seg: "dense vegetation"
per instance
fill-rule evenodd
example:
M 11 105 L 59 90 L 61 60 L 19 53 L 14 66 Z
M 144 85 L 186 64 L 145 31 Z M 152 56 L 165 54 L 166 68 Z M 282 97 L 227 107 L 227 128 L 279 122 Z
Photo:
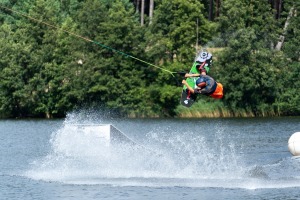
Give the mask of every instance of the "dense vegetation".
M 57 27 L 49 26 L 1 7 L 0 18 L 0 117 L 62 117 L 72 110 L 84 107 L 101 107 L 128 117 L 189 116 L 253 116 L 300 115 L 300 63 L 300 14 L 300 2 L 292 0 L 281 1 L 271 0 L 214 0 L 154 0 L 153 17 L 149 18 L 146 11 L 141 25 L 141 13 L 136 1 L 122 0 L 24 0 L 20 1 L 10 0 L 2 0 L 1 6 L 7 7 Z M 194 60 L 196 49 L 202 46 L 209 49 L 214 55 L 214 64 L 209 74 L 224 85 L 225 97 L 221 100 L 214 100 L 202 96 L 197 104 L 189 109 L 179 106 L 179 100 L 181 91 L 180 76 L 175 78 L 165 71 L 125 55 L 128 54 L 171 71 L 188 71 Z M 85 37 L 83 39 L 67 33 L 63 30 Z M 86 41 L 87 38 L 100 43 L 101 45 Z M 213 8 L 213 2 L 217 2 Z

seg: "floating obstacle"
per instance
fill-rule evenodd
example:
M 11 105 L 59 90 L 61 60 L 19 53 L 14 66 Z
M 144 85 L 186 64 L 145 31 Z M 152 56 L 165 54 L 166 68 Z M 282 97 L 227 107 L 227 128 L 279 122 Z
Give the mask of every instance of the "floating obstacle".
M 295 156 L 300 156 L 300 132 L 295 132 L 297 133 L 292 134 L 288 141 L 288 147 L 290 152 Z

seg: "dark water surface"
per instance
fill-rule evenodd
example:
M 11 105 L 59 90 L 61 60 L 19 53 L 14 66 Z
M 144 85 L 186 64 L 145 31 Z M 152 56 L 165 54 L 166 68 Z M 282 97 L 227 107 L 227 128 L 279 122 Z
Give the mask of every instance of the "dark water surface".
M 0 199 L 119 199 L 267 199 L 300 199 L 300 159 L 293 157 L 288 150 L 287 143 L 290 136 L 294 133 L 300 131 L 300 117 L 270 118 L 224 119 L 118 119 L 81 113 L 71 114 L 64 120 L 0 120 Z M 111 124 L 116 127 L 139 145 L 134 145 L 122 143 L 112 146 L 99 142 L 98 136 L 72 128 L 75 124 Z

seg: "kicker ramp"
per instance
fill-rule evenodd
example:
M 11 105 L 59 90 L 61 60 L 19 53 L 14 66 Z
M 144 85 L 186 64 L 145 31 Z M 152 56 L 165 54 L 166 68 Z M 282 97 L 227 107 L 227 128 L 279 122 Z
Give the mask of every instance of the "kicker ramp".
M 112 125 L 110 124 L 69 124 L 65 126 L 71 126 L 70 128 L 74 129 L 72 130 L 78 132 L 79 132 L 87 136 L 92 137 L 100 142 L 105 144 L 107 146 L 115 144 L 129 144 L 136 145 L 136 143 L 125 134 L 121 131 Z

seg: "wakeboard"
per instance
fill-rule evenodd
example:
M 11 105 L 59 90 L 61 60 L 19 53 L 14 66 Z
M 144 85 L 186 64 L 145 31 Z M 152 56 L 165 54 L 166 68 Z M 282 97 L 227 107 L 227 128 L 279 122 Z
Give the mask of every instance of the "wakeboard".
M 184 84 L 181 96 L 181 100 L 180 101 L 183 106 L 187 107 L 191 107 L 196 100 L 197 96 L 197 95 L 190 92 Z M 189 77 L 191 78 L 187 78 L 186 80 L 189 86 L 193 87 L 191 88 L 196 88 L 196 80 L 199 78 L 197 77 Z M 192 74 L 199 74 L 199 73 L 197 69 L 195 64 L 194 64 L 191 69 L 189 73 Z

